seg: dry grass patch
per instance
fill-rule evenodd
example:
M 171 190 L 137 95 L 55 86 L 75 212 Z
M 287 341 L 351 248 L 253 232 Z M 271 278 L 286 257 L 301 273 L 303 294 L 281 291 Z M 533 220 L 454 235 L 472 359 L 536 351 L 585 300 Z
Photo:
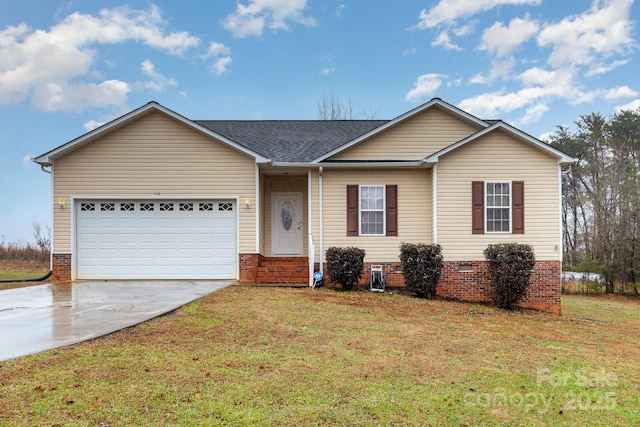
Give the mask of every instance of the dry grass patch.
M 0 280 L 13 279 L 26 279 L 37 278 L 45 275 L 50 270 L 49 262 L 34 260 L 12 260 L 2 259 L 0 262 Z M 34 285 L 39 283 L 35 282 L 19 282 L 17 283 L 0 283 L 0 290 Z
M 487 306 L 416 299 L 408 296 L 362 292 L 346 293 L 328 290 L 232 287 L 215 293 L 163 317 L 94 341 L 0 364 L 0 424 L 13 425 L 519 425 L 634 425 L 640 421 L 638 361 L 640 354 L 640 301 L 622 298 L 564 297 L 564 317 L 534 312 L 507 312 Z

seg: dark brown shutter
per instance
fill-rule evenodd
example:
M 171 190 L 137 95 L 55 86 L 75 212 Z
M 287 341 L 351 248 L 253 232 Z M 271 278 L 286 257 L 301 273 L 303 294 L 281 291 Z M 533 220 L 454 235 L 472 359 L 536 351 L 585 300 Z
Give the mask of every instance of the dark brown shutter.
M 512 181 L 512 222 L 513 220 L 512 229 L 512 234 L 524 234 L 524 181 Z
M 472 234 L 484 234 L 484 181 L 472 181 Z
M 359 196 L 358 185 L 347 185 L 347 236 L 358 236 L 359 231 L 358 222 L 359 224 L 358 216 Z
M 397 215 L 398 215 L 397 198 L 397 185 L 386 185 L 386 236 L 398 236 L 398 231 L 397 224 L 398 220 Z

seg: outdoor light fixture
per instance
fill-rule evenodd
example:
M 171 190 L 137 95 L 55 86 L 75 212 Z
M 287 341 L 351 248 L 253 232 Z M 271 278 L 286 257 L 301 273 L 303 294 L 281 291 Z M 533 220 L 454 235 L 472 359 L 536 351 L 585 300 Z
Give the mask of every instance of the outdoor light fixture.
M 248 199 L 245 199 L 244 204 L 244 208 L 246 209 L 250 209 L 250 199 L 246 198 Z
M 66 205 L 64 200 L 62 199 L 58 199 L 57 204 L 60 210 L 61 209 L 65 209 L 65 207 Z

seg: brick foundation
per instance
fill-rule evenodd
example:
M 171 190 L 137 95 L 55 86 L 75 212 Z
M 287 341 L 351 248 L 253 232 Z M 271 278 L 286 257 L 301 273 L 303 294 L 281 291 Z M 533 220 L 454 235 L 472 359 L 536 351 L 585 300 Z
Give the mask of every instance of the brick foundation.
M 437 289 L 437 296 L 445 299 L 472 302 L 491 303 L 490 290 L 490 279 L 488 274 L 486 261 L 475 261 L 463 262 L 445 261 L 441 277 Z M 561 263 L 557 261 L 538 261 L 535 266 L 528 292 L 519 305 L 520 307 L 558 314 L 561 314 Z M 382 265 L 387 287 L 396 288 L 405 288 L 405 283 L 400 263 L 370 263 L 366 262 L 364 266 L 364 274 L 360 284 L 360 288 L 367 288 L 369 283 L 370 271 L 371 264 Z
M 71 280 L 71 254 L 65 254 L 53 253 L 52 256 L 52 280 L 57 281 L 67 281 Z
M 438 296 L 449 299 L 473 302 L 492 302 L 490 295 L 490 279 L 488 274 L 486 261 L 475 261 L 471 262 L 445 262 L 442 274 L 437 291 Z M 537 261 L 531 276 L 531 283 L 527 294 L 520 303 L 520 307 L 558 314 L 561 314 L 561 263 L 557 261 Z
M 244 282 L 256 282 L 257 277 L 258 273 L 258 269 L 261 259 L 265 257 L 259 254 L 239 254 L 239 261 L 240 265 L 239 272 L 239 281 Z

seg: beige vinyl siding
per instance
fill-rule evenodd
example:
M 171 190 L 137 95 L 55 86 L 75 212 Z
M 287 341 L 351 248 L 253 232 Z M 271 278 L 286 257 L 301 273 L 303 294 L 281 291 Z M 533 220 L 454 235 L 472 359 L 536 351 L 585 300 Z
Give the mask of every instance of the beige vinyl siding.
M 319 228 L 320 220 L 320 208 L 319 185 L 319 170 L 311 170 L 311 190 L 312 210 L 311 214 L 312 220 L 311 231 L 312 237 L 312 241 L 316 249 L 314 257 L 315 262 L 319 262 L 320 258 L 320 226 Z
M 528 243 L 533 245 L 537 260 L 559 260 L 559 212 L 558 165 L 555 159 L 530 146 L 511 138 L 501 131 L 496 131 L 466 145 L 442 157 L 437 166 L 438 176 L 437 180 L 438 206 L 437 218 L 438 234 L 438 243 L 442 245 L 444 258 L 449 261 L 484 260 L 483 251 L 489 243 L 506 242 Z M 472 201 L 471 186 L 472 181 L 506 181 L 524 181 L 525 209 L 525 234 L 472 234 Z
M 255 203 L 248 209 L 242 208 L 245 197 L 255 202 L 255 163 L 252 158 L 193 130 L 166 115 L 156 112 L 142 117 L 138 120 L 72 152 L 54 162 L 54 201 L 61 199 L 67 202 L 67 209 L 54 209 L 54 252 L 61 253 L 71 252 L 71 197 L 91 196 L 169 198 L 175 197 L 206 196 L 239 197 L 239 252 L 255 253 Z
M 432 243 L 431 211 L 431 170 L 425 169 L 383 170 L 347 170 L 325 169 L 323 179 L 323 204 L 324 250 L 332 246 L 356 246 L 366 251 L 365 262 L 391 262 L 399 260 L 399 247 L 402 242 L 421 242 Z M 368 185 L 398 185 L 398 236 L 346 236 L 346 188 L 347 184 Z
M 289 193 L 302 193 L 303 199 L 303 214 L 302 219 L 304 224 L 303 233 L 303 256 L 307 256 L 308 251 L 307 247 L 308 243 L 308 234 L 307 214 L 308 210 L 307 201 L 307 175 L 301 175 L 271 176 L 267 175 L 265 178 L 264 190 L 265 196 L 264 210 L 265 238 L 264 254 L 267 256 L 272 256 L 272 193 L 276 192 Z
M 459 118 L 436 107 L 424 111 L 385 131 L 367 140 L 332 157 L 331 160 L 417 160 L 428 156 L 480 130 L 480 128 L 474 127 Z

